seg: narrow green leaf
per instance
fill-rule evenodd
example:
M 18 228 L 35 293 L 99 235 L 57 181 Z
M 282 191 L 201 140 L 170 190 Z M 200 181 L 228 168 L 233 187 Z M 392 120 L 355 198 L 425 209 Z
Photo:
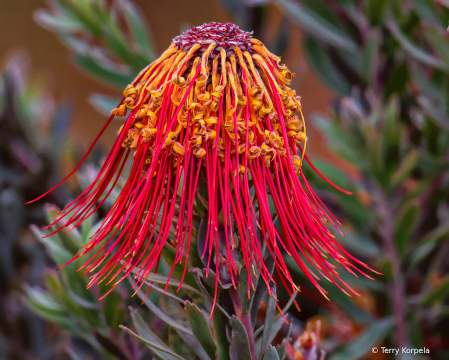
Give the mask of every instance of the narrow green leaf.
M 137 339 L 148 346 L 152 349 L 162 352 L 180 360 L 185 360 L 184 358 L 176 354 L 170 350 L 167 350 L 166 348 L 149 341 L 138 335 L 132 331 L 128 328 L 120 324 L 120 328 Z
M 37 9 L 33 15 L 34 20 L 42 27 L 52 31 L 63 32 L 71 32 L 78 31 L 83 29 L 83 24 L 79 22 L 76 18 L 70 16 L 59 14 L 53 14 L 47 10 L 41 9 Z
M 305 7 L 298 3 L 290 0 L 276 0 L 277 4 L 288 18 L 299 26 L 310 35 L 331 45 L 338 47 L 351 53 L 356 53 L 357 47 L 353 40 L 344 33 L 339 30 L 322 18 L 309 12 Z
M 265 360 L 280 360 L 280 358 L 275 348 L 271 345 L 270 345 L 268 349 L 265 352 L 262 359 Z
M 366 85 L 374 83 L 380 63 L 379 58 L 379 49 L 381 42 L 381 36 L 380 31 L 371 30 L 371 32 L 367 42 L 365 46 L 362 50 L 361 61 L 361 76 L 365 82 Z
M 95 107 L 97 111 L 104 115 L 109 116 L 111 115 L 111 111 L 117 107 L 121 100 L 120 98 L 113 96 L 109 96 L 101 94 L 94 93 L 89 96 L 89 102 Z
M 141 289 L 137 293 L 138 296 L 150 310 L 162 320 L 169 325 L 173 327 L 178 330 L 182 331 L 187 334 L 193 336 L 193 332 L 181 325 L 171 318 L 164 313 L 149 299 Z
M 141 316 L 138 311 L 130 306 L 129 308 L 132 320 L 135 327 L 139 335 L 144 339 L 166 350 L 167 351 L 171 351 L 169 347 L 153 332 L 145 322 Z M 162 359 L 167 360 L 171 360 L 178 359 L 176 356 L 172 356 L 166 353 L 162 353 L 158 350 L 153 348 L 153 351 Z
M 334 65 L 334 63 L 328 54 L 318 41 L 311 37 L 306 37 L 303 43 L 303 48 L 308 62 L 319 78 L 329 87 L 334 91 L 340 94 L 346 95 L 350 95 L 351 91 L 351 86 L 340 72 Z
M 250 349 L 248 335 L 242 322 L 234 315 L 231 316 L 230 323 L 232 330 L 230 349 L 230 355 L 232 360 L 251 360 L 251 351 Z
M 442 241 L 446 240 L 449 235 L 449 225 L 446 224 L 435 229 L 427 235 L 412 249 L 411 258 L 410 264 L 408 265 L 409 269 L 413 269 L 417 266 L 433 252 Z
M 108 66 L 96 60 L 92 57 L 87 55 L 76 54 L 73 58 L 75 63 L 94 76 L 101 79 L 107 83 L 117 86 L 121 88 L 125 88 L 129 84 L 132 79 L 130 72 L 121 68 Z
M 180 282 L 172 277 L 170 280 L 166 276 L 159 274 L 150 273 L 146 279 L 146 283 L 151 286 L 151 282 L 154 282 L 160 284 L 166 285 L 167 283 L 171 286 L 179 287 L 181 285 L 181 288 L 191 291 L 201 296 L 202 295 L 200 291 L 189 285 L 183 282 L 182 286 Z M 132 270 L 133 275 L 139 273 L 140 268 L 136 267 Z
M 120 306 L 122 301 L 122 297 L 120 293 L 116 291 L 113 291 L 104 299 L 103 304 L 103 311 L 106 322 L 109 327 L 113 329 L 117 328 L 123 320 L 123 311 Z
M 216 347 L 209 325 L 202 311 L 194 304 L 188 301 L 184 302 L 187 314 L 192 331 L 194 335 L 200 343 L 211 359 L 215 359 Z
M 58 232 L 58 235 L 61 240 L 61 244 L 73 255 L 77 254 L 82 244 L 82 238 L 81 234 L 78 229 L 74 228 L 67 229 L 67 228 Z M 46 203 L 44 206 L 44 210 L 48 223 L 51 224 L 55 222 L 60 216 L 61 209 L 56 206 L 52 204 Z M 60 219 L 55 225 L 50 228 L 54 231 L 61 227 L 65 225 L 67 221 L 66 219 Z
M 148 63 L 152 62 L 156 57 L 154 44 L 151 39 L 149 30 L 145 23 L 140 11 L 133 2 L 126 0 L 119 3 L 123 7 L 125 19 L 130 29 L 135 42 L 139 47 L 140 51 L 148 58 Z
M 212 270 L 210 268 L 208 272 L 206 268 L 203 268 L 203 278 L 206 284 L 211 287 L 214 288 L 215 288 L 216 276 L 215 272 Z M 228 289 L 232 287 L 233 286 L 232 283 L 230 283 L 223 285 L 220 280 L 219 278 L 218 280 L 218 284 L 219 288 L 226 289 Z
M 272 326 L 273 328 L 274 323 L 273 321 L 275 316 L 277 299 L 276 301 L 276 285 L 273 285 L 272 289 L 272 293 L 268 300 L 268 302 L 265 320 L 264 326 L 264 330 L 261 343 L 259 359 L 263 359 L 261 358 L 269 344 L 269 340 L 271 336 Z
M 375 258 L 381 256 L 382 251 L 378 245 L 370 238 L 354 232 L 345 229 L 344 233 L 344 237 L 337 233 L 337 231 L 333 231 L 334 235 L 339 237 L 339 239 L 344 245 L 347 250 L 351 250 L 368 257 Z
M 436 27 L 441 30 L 445 30 L 445 24 L 440 17 L 438 13 L 443 14 L 445 13 L 439 9 L 436 5 L 434 0 L 411 0 L 414 4 L 415 10 L 419 15 L 423 19 L 427 20 L 431 25 Z
M 446 37 L 446 30 L 438 30 L 433 27 L 425 27 L 425 33 L 427 37 L 430 41 L 434 48 L 441 58 L 443 60 L 449 65 L 449 44 Z
M 280 360 L 284 360 L 285 357 L 287 353 L 286 346 L 286 344 L 290 342 L 290 338 L 291 332 L 293 325 L 293 321 L 290 321 L 290 324 L 289 329 L 287 335 L 283 340 L 279 350 L 279 358 Z
M 384 16 L 385 10 L 387 4 L 387 0 L 367 0 L 366 3 L 366 9 L 368 17 L 369 20 L 371 25 L 374 26 L 380 25 L 382 21 Z
M 268 289 L 266 284 L 263 280 L 259 278 L 254 295 L 251 301 L 251 322 L 254 328 L 256 324 L 256 319 L 260 304 L 263 298 L 267 293 Z M 264 260 L 268 271 L 272 274 L 274 270 L 275 263 L 274 258 L 269 254 Z
M 72 330 L 74 325 L 72 321 L 64 314 L 56 314 L 41 306 L 35 301 L 30 299 L 25 299 L 25 303 L 32 311 L 45 320 L 56 324 L 67 330 Z
M 182 354 L 183 358 L 184 356 L 186 360 L 198 360 L 194 352 L 193 353 L 194 348 L 190 345 L 184 341 L 179 332 L 170 327 L 168 335 L 168 341 L 170 349 L 174 352 L 178 354 Z M 206 360 L 210 360 L 206 353 Z M 201 348 L 200 344 L 195 348 Z
M 279 314 L 275 316 L 273 328 L 271 332 L 273 339 L 277 332 L 280 328 L 279 324 L 283 324 L 281 323 L 285 321 L 284 320 L 281 313 L 277 313 Z M 289 300 L 282 310 L 283 315 L 284 313 L 285 315 L 293 303 L 298 293 L 298 291 L 294 291 L 296 292 L 291 296 Z M 254 337 L 256 338 L 265 328 L 265 324 L 264 324 L 258 328 L 254 333 Z M 279 320 L 283 320 L 280 323 Z
M 56 264 L 60 266 L 64 264 L 70 260 L 72 256 L 67 250 L 55 241 L 52 239 L 56 237 L 54 236 L 45 238 L 46 234 L 39 229 L 36 225 L 30 225 L 30 228 L 35 235 L 41 243 L 43 243 L 47 250 L 50 256 L 55 262 Z
M 201 269 L 197 268 L 192 268 L 188 270 L 193 274 L 193 275 L 201 292 L 209 301 L 212 304 L 214 300 L 207 290 L 204 286 L 201 280 L 201 276 L 203 275 Z M 228 318 L 230 318 L 229 314 L 228 314 L 220 304 L 216 303 L 215 306 Z
M 449 276 L 446 276 L 443 281 L 428 292 L 422 295 L 422 297 L 420 303 L 424 306 L 428 306 L 433 304 L 440 303 L 444 302 L 449 296 Z
M 390 187 L 393 189 L 403 184 L 403 183 L 409 176 L 416 166 L 418 161 L 418 154 L 419 154 L 417 149 L 413 149 L 403 158 L 398 168 L 393 175 L 391 180 Z
M 388 28 L 399 42 L 405 51 L 406 51 L 413 57 L 424 64 L 441 69 L 447 71 L 449 68 L 448 64 L 445 63 L 439 59 L 431 55 L 420 48 L 409 39 L 400 29 L 396 22 L 391 18 L 387 23 Z
M 242 313 L 246 315 L 250 310 L 251 301 L 254 295 L 254 291 L 251 285 L 247 284 L 249 283 L 248 271 L 245 266 L 240 270 L 239 285 L 238 283 L 239 289 L 239 293 L 242 304 Z M 252 279 L 254 283 L 256 279 L 254 274 L 250 273 L 249 275 Z M 249 289 L 248 286 L 249 285 Z
M 229 360 L 229 347 L 230 345 L 226 333 L 227 319 L 223 312 L 214 311 L 213 316 L 213 326 L 216 343 L 217 346 L 218 360 Z
M 327 136 L 325 137 L 329 140 L 329 144 L 332 150 L 334 151 L 344 159 L 357 166 L 357 167 L 364 168 L 364 161 L 366 161 L 361 153 L 360 149 L 342 127 L 326 119 L 319 115 L 313 116 L 314 124 Z
M 442 157 L 435 156 L 431 154 L 427 151 L 420 151 L 419 153 L 418 166 L 421 170 L 430 174 L 435 174 L 444 172 L 449 170 L 449 163 L 445 157 L 441 156 Z
M 267 334 L 266 344 L 267 344 L 265 348 L 262 348 L 262 344 L 263 338 L 259 337 L 256 342 L 255 346 L 257 350 L 261 349 L 260 353 L 259 351 L 259 356 L 261 356 L 269 345 L 274 339 L 278 333 L 281 329 L 286 323 L 283 317 L 280 314 L 274 318 L 273 323 L 269 332 L 264 331 L 264 335 Z M 254 336 L 256 337 L 256 333 Z

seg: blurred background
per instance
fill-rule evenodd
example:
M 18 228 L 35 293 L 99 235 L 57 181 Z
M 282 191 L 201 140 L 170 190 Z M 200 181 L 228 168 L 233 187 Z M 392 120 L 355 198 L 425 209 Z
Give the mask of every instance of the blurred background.
M 136 1 L 88 0 L 14 1 L 0 0 L 0 263 L 0 359 L 122 359 L 145 358 L 145 352 L 129 341 L 112 325 L 127 320 L 117 309 L 125 309 L 126 288 L 107 303 L 85 302 L 71 291 L 75 299 L 65 299 L 60 291 L 68 279 L 54 271 L 64 249 L 55 249 L 56 244 L 40 240 L 39 229 L 55 216 L 57 206 L 61 207 L 87 183 L 111 145 L 122 122 L 118 120 L 107 130 L 80 173 L 56 191 L 32 205 L 23 204 L 50 188 L 74 168 L 106 121 L 108 112 L 118 103 L 122 90 L 142 68 L 170 45 L 172 38 L 188 28 L 208 22 L 234 22 L 246 31 L 251 31 L 296 74 L 292 86 L 300 96 L 309 132 L 308 153 L 320 170 L 334 182 L 355 194 L 351 197 L 336 192 L 305 166 L 306 174 L 323 200 L 342 222 L 346 238 L 338 238 L 353 254 L 384 274 L 372 281 L 344 276 L 363 296 L 350 299 L 328 285 L 331 302 L 327 301 L 297 272 L 302 292 L 297 299 L 302 311 L 293 313 L 300 328 L 308 321 L 322 320 L 321 347 L 327 352 L 326 359 L 391 359 L 392 355 L 371 352 L 372 346 L 427 348 L 430 353 L 421 355 L 402 355 L 403 359 L 449 359 L 449 260 L 449 43 L 446 29 L 449 18 L 449 3 L 444 0 L 242 0 Z M 84 323 L 85 311 L 97 314 L 101 320 Z M 91 229 L 86 227 L 78 236 L 86 237 Z

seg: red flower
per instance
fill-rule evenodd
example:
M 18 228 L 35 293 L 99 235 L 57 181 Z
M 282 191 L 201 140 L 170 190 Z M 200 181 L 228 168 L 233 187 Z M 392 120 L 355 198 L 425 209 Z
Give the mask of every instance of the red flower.
M 69 217 L 64 227 L 76 227 L 99 208 L 111 192 L 122 172 L 125 162 L 132 152 L 134 161 L 126 184 L 92 239 L 79 256 L 89 252 L 94 254 L 84 266 L 90 272 L 95 271 L 90 284 L 98 283 L 106 279 L 115 286 L 139 266 L 137 280 L 141 286 L 150 273 L 155 271 L 172 226 L 176 227 L 176 264 L 189 256 L 195 200 L 200 174 L 207 179 L 208 209 L 206 245 L 203 256 L 208 255 L 210 264 L 213 248 L 218 249 L 219 214 L 222 219 L 226 236 L 225 262 L 233 282 L 238 269 L 231 253 L 235 246 L 234 230 L 238 235 L 238 242 L 248 273 L 256 269 L 268 286 L 272 277 L 262 257 L 262 243 L 275 260 L 275 267 L 288 288 L 294 291 L 296 286 L 283 259 L 282 250 L 292 256 L 303 272 L 320 291 L 325 294 L 306 262 L 325 278 L 355 293 L 341 278 L 327 258 L 333 259 L 350 271 L 359 270 L 353 263 L 368 267 L 344 251 L 324 224 L 329 222 L 336 226 L 336 221 L 308 184 L 301 168 L 307 141 L 305 124 L 298 95 L 289 87 L 293 74 L 262 43 L 232 24 L 209 23 L 192 29 L 175 38 L 170 48 L 144 70 L 124 91 L 124 98 L 104 127 L 99 136 L 110 123 L 113 117 L 129 115 L 95 182 L 91 185 L 62 212 L 61 217 Z M 269 205 L 270 199 L 275 208 L 281 231 L 275 227 Z M 215 251 L 215 263 L 219 265 L 219 251 Z M 249 276 L 248 291 L 253 284 Z M 184 260 L 184 274 L 188 265 Z

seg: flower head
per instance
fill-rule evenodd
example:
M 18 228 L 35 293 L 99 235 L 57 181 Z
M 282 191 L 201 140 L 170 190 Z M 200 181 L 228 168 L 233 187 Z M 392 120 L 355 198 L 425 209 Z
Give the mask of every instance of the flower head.
M 283 259 L 282 251 L 291 256 L 311 282 L 324 294 L 310 265 L 323 277 L 353 292 L 340 278 L 329 258 L 341 264 L 349 271 L 361 271 L 354 264 L 365 265 L 347 253 L 336 241 L 326 224 L 338 223 L 307 183 L 302 168 L 307 139 L 305 122 L 302 116 L 300 99 L 290 87 L 294 74 L 258 40 L 232 24 L 209 23 L 189 30 L 176 37 L 161 57 L 145 68 L 125 90 L 123 99 L 101 132 L 108 126 L 114 116 L 127 117 L 119 131 L 118 136 L 95 181 L 61 213 L 61 217 L 68 217 L 64 227 L 76 227 L 99 208 L 110 194 L 122 172 L 126 161 L 132 154 L 133 164 L 126 183 L 95 234 L 80 255 L 91 253 L 92 257 L 84 266 L 92 274 L 91 285 L 107 279 L 116 285 L 138 266 L 137 283 L 142 284 L 151 272 L 156 271 L 164 246 L 174 228 L 175 265 L 184 262 L 184 275 L 189 256 L 199 179 L 204 178 L 204 201 L 207 205 L 205 242 L 202 257 L 206 256 L 208 266 L 225 266 L 233 284 L 240 267 L 234 253 L 237 241 L 246 271 L 256 273 L 269 285 L 273 278 L 263 258 L 263 245 L 274 260 L 276 269 L 288 289 L 294 292 L 296 285 Z M 248 291 L 254 280 L 249 276 Z

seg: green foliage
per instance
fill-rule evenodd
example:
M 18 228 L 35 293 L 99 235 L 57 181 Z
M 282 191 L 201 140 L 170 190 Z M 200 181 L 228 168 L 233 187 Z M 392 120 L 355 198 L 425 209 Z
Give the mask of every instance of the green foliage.
M 181 285 L 179 280 L 173 277 L 169 280 L 163 270 L 161 274 L 150 274 L 144 287 L 150 289 L 152 295 L 148 296 L 142 289 L 133 289 L 129 287 L 117 287 L 101 301 L 95 301 L 109 291 L 109 287 L 103 284 L 89 288 L 87 277 L 75 271 L 87 260 L 77 257 L 69 261 L 80 252 L 82 246 L 88 243 L 92 230 L 98 226 L 92 222 L 83 223 L 81 230 L 73 229 L 68 232 L 60 232 L 48 237 L 45 236 L 65 223 L 61 221 L 50 227 L 49 231 L 43 231 L 35 226 L 30 227 L 36 236 L 46 247 L 49 255 L 58 266 L 66 265 L 57 271 L 51 270 L 47 273 L 46 290 L 38 287 L 27 287 L 24 301 L 31 310 L 44 319 L 55 324 L 68 331 L 75 337 L 84 340 L 105 359 L 121 358 L 125 359 L 133 357 L 133 349 L 129 344 L 128 335 L 136 339 L 135 346 L 139 343 L 161 359 L 215 359 L 218 353 L 220 359 L 251 359 L 249 339 L 255 342 L 259 358 L 274 358 L 273 348 L 269 346 L 285 322 L 280 313 L 276 315 L 276 291 L 270 298 L 266 287 L 258 290 L 262 298 L 269 298 L 267 316 L 264 324 L 253 333 L 252 329 L 258 322 L 251 323 L 250 313 L 256 313 L 261 304 L 260 300 L 253 303 L 254 293 L 245 306 L 246 312 L 242 313 L 243 307 L 241 300 L 231 306 L 231 310 L 245 317 L 244 321 L 249 321 L 249 329 L 245 328 L 241 320 L 234 315 L 230 316 L 222 306 L 224 292 L 235 291 L 227 286 L 221 286 L 212 322 L 209 318 L 214 298 L 209 294 L 214 291 L 215 281 L 212 269 L 206 279 L 205 269 L 191 268 L 190 274 L 195 280 L 191 286 L 185 282 Z M 136 303 L 130 308 L 130 316 L 126 315 L 123 307 L 125 302 L 132 303 L 139 298 L 151 313 L 146 315 L 153 320 L 143 320 L 141 305 Z M 52 205 L 46 205 L 45 210 L 48 221 L 53 222 L 58 219 L 59 209 Z M 173 252 L 170 245 L 166 243 L 167 251 L 163 268 L 168 269 L 167 264 L 173 263 Z M 294 299 L 293 296 L 282 311 L 286 313 Z M 78 350 L 74 348 L 69 351 L 75 357 Z M 135 331 L 123 324 L 132 323 Z M 163 323 L 162 327 L 157 325 L 156 318 Z M 182 276 L 182 272 L 174 271 L 175 275 Z M 136 291 L 137 298 L 129 298 Z M 229 338 L 226 329 L 232 329 Z M 137 274 L 140 270 L 136 268 L 132 273 Z M 163 290 L 168 283 L 168 291 Z M 245 276 L 242 269 L 240 276 Z M 139 352 L 145 354 L 144 349 Z
M 401 1 L 366 1 L 362 8 L 349 1 L 341 5 L 325 0 L 315 1 L 313 6 L 306 7 L 290 0 L 277 0 L 278 7 L 306 34 L 304 48 L 311 67 L 329 88 L 340 95 L 329 120 L 317 115 L 314 122 L 326 135 L 330 149 L 355 167 L 358 178 L 357 185 L 333 166 L 320 163 L 316 166 L 332 180 L 354 192 L 352 199 L 332 191 L 332 197 L 353 230 L 343 242 L 357 254 L 363 256 L 374 268 L 384 272 L 384 276 L 375 280 L 383 285 L 376 289 L 357 281 L 357 288 L 365 290 L 364 294 L 375 302 L 378 313 L 370 315 L 330 291 L 330 298 L 351 314 L 357 322 L 365 323 L 365 332 L 357 338 L 336 348 L 329 359 L 358 359 L 369 353 L 372 346 L 386 344 L 397 347 L 404 346 L 419 347 L 437 337 L 447 336 L 447 332 L 436 324 L 447 320 L 447 313 L 438 313 L 438 322 L 425 314 L 436 313 L 439 306 L 447 306 L 449 299 L 446 268 L 440 259 L 447 258 L 448 248 L 443 243 L 448 237 L 446 226 L 449 220 L 447 209 L 448 189 L 449 120 L 447 108 L 448 98 L 449 43 L 445 27 L 449 20 L 447 7 L 441 3 L 429 1 L 413 1 L 415 7 L 404 7 Z M 331 18 L 319 8 L 323 3 L 335 10 Z M 350 54 L 361 54 L 361 66 L 355 66 Z M 333 33 L 338 39 L 323 35 L 323 30 L 335 26 Z M 316 177 L 314 182 L 318 187 L 331 188 Z M 444 359 L 438 353 L 434 351 L 435 358 Z M 307 171 L 307 176 L 314 176 L 312 171 Z M 306 21 L 309 16 L 314 22 Z
M 108 84 L 122 89 L 126 87 L 140 71 L 155 59 L 156 53 L 151 34 L 145 21 L 136 5 L 132 1 L 126 0 L 108 2 L 104 1 L 72 0 L 50 0 L 50 9 L 40 9 L 35 12 L 34 18 L 43 27 L 56 33 L 60 39 L 71 51 L 73 61 L 90 75 Z M 111 97 L 95 93 L 90 101 L 101 112 L 110 112 L 120 101 L 112 101 Z
M 310 66 L 322 82 L 338 95 L 333 113 L 327 118 L 317 114 L 312 121 L 325 134 L 330 149 L 355 169 L 357 181 L 332 164 L 317 161 L 317 167 L 331 180 L 355 194 L 350 196 L 336 192 L 304 164 L 304 172 L 322 192 L 342 220 L 346 238 L 339 240 L 358 257 L 383 274 L 373 281 L 350 278 L 342 273 L 341 277 L 374 304 L 370 307 L 350 299 L 334 286 L 329 286 L 329 298 L 350 323 L 363 328 L 362 332 L 345 341 L 333 333 L 325 344 L 330 359 L 357 360 L 369 353 L 372 346 L 421 347 L 448 334 L 439 324 L 447 322 L 449 299 L 447 269 L 444 265 L 449 249 L 445 244 L 448 237 L 449 115 L 449 46 L 445 29 L 449 12 L 443 2 L 412 0 L 414 6 L 403 7 L 399 0 L 372 0 L 364 2 L 319 0 L 309 1 L 276 0 L 275 3 L 291 23 L 301 28 L 304 34 L 303 49 Z M 215 290 L 215 274 L 211 269 L 207 276 L 199 257 L 192 257 L 183 285 L 176 292 L 183 269 L 176 267 L 166 292 L 167 268 L 173 264 L 175 251 L 168 243 L 163 252 L 165 261 L 160 274 L 149 275 L 145 287 L 136 293 L 148 310 L 136 304 L 127 315 L 121 306 L 133 291 L 128 288 L 115 290 L 102 302 L 95 301 L 106 289 L 84 290 L 88 280 L 73 271 L 81 264 L 79 259 L 62 269 L 58 275 L 51 271 L 47 276 L 47 290 L 27 288 L 27 304 L 36 313 L 86 341 L 106 358 L 126 356 L 132 353 L 129 344 L 146 346 L 153 355 L 163 359 L 213 359 L 216 353 L 219 359 L 251 359 L 251 345 L 256 347 L 257 359 L 275 359 L 289 357 L 290 331 L 285 339 L 284 320 L 276 310 L 274 296 L 269 297 L 264 282 L 259 282 L 248 298 L 248 273 L 242 268 L 237 291 L 231 285 L 219 282 L 215 310 L 210 320 Z M 55 32 L 71 50 L 75 63 L 92 75 L 113 85 L 123 87 L 154 58 L 155 50 L 143 20 L 131 2 L 52 0 L 50 9 L 36 12 L 36 21 Z M 41 239 L 55 263 L 62 266 L 87 242 L 90 229 L 89 228 Z M 195 205 L 194 247 L 200 249 L 204 244 L 204 214 L 207 210 L 207 202 L 201 193 Z M 104 113 L 117 100 L 96 94 L 90 100 Z M 238 19 L 244 19 L 246 8 L 238 1 L 222 1 Z M 332 319 L 332 312 L 318 300 L 315 313 Z M 306 284 L 303 274 L 292 267 L 292 273 Z M 435 353 L 436 359 L 446 359 L 441 347 Z M 47 207 L 50 220 L 56 216 L 55 208 Z M 258 319 L 258 314 L 265 312 L 264 325 Z M 32 227 L 39 239 L 44 234 Z M 281 344 L 276 352 L 272 343 Z M 288 310 L 293 298 L 283 308 Z M 285 340 L 275 341 L 277 334 Z M 308 307 L 312 301 L 302 300 Z M 149 295 L 144 292 L 151 287 Z

